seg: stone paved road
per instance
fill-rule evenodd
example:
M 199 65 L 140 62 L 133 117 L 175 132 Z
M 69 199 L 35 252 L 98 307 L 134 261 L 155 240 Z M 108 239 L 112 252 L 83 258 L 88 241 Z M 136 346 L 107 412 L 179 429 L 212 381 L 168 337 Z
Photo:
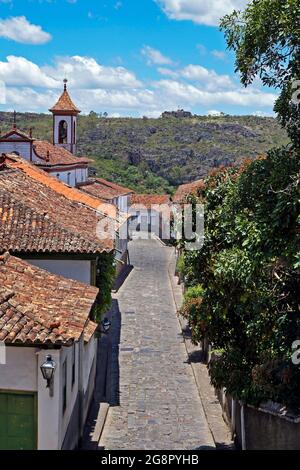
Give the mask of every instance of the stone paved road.
M 100 447 L 111 450 L 141 449 L 152 450 L 182 450 L 215 447 L 199 397 L 191 367 L 187 362 L 187 355 L 176 314 L 168 270 L 171 253 L 171 249 L 163 246 L 156 240 L 136 240 L 130 244 L 131 263 L 136 266 L 116 296 L 121 316 L 121 336 L 119 348 L 120 390 L 120 405 L 110 408 L 100 443 Z

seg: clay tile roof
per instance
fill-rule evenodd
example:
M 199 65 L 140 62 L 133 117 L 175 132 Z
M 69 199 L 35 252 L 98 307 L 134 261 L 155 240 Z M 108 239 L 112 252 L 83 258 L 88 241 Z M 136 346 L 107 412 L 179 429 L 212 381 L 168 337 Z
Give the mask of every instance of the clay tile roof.
M 109 204 L 104 200 L 91 196 L 82 192 L 75 188 L 69 186 L 63 182 L 45 172 L 45 171 L 38 168 L 23 158 L 13 155 L 8 154 L 6 157 L 10 168 L 20 169 L 30 177 L 44 184 L 58 193 L 64 196 L 71 201 L 78 202 L 96 210 L 114 219 L 117 219 L 117 212 L 115 206 Z
M 166 194 L 162 195 L 139 194 L 133 194 L 131 201 L 132 205 L 142 205 L 146 207 L 147 208 L 151 208 L 151 206 L 155 205 L 170 204 L 170 196 Z
M 70 152 L 66 149 L 62 147 L 58 147 L 46 141 L 34 140 L 33 143 L 33 148 L 34 152 L 38 158 L 44 161 L 41 162 L 42 166 L 71 165 L 87 165 L 91 160 L 85 157 L 76 157 Z
M 65 112 L 70 112 L 75 113 L 77 114 L 81 112 L 76 106 L 73 102 L 67 90 L 68 89 L 65 89 L 55 105 L 48 111 L 50 111 L 55 113 L 60 111 Z
M 114 248 L 114 240 L 108 235 L 100 239 L 97 235 L 97 228 L 100 221 L 108 228 L 109 218 L 105 219 L 104 215 L 78 201 L 66 196 L 63 191 L 54 189 L 56 182 L 54 178 L 45 175 L 45 180 L 37 178 L 28 172 L 24 171 L 17 167 L 11 166 L 8 160 L 5 167 L 1 166 L 0 177 L 0 252 L 8 251 L 13 252 L 81 253 L 92 254 L 111 252 Z
M 192 194 L 197 194 L 198 190 L 204 189 L 205 185 L 204 180 L 201 179 L 190 183 L 184 184 L 179 186 L 173 197 L 173 202 L 178 203 L 184 203 L 186 199 L 186 197 Z
M 110 182 L 101 178 L 95 178 L 89 180 L 88 184 L 79 184 L 78 187 L 83 191 L 97 197 L 110 201 L 116 197 L 132 194 L 134 193 L 134 191 L 125 187 L 119 185 L 115 183 Z
M 90 339 L 98 326 L 90 320 L 90 313 L 99 291 L 97 288 L 58 276 L 31 265 L 6 253 L 0 259 L 0 340 L 7 344 L 50 345 L 63 345 L 68 346 L 79 339 L 83 333 L 86 342 Z

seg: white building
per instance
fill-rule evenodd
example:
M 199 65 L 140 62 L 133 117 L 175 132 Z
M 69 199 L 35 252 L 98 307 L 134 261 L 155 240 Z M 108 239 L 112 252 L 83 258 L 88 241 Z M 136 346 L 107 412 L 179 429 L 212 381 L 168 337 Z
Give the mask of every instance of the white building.
M 88 166 L 90 161 L 87 157 L 76 157 L 77 135 L 77 121 L 80 111 L 73 102 L 67 90 L 67 81 L 65 80 L 63 92 L 56 103 L 50 110 L 53 115 L 53 143 L 32 138 L 32 133 L 26 134 L 17 129 L 15 116 L 13 130 L 0 137 L 0 154 L 13 154 L 23 158 L 57 179 L 61 182 L 88 194 L 98 200 L 100 205 L 106 206 L 108 212 L 112 215 L 113 211 L 108 205 L 113 205 L 116 209 L 116 213 L 111 217 L 120 219 L 117 227 L 115 241 L 115 256 L 118 272 L 127 263 L 128 255 L 128 230 L 127 223 L 132 191 L 119 185 L 100 178 L 89 178 L 89 171 Z M 71 268 L 67 267 L 64 271 L 59 271 L 59 274 L 69 273 Z M 43 262 L 40 266 L 48 269 L 48 265 Z M 92 208 L 97 210 L 93 203 Z M 94 231 L 94 226 L 89 228 Z
M 128 261 L 128 226 L 130 218 L 130 209 L 132 197 L 134 193 L 131 189 L 127 188 L 115 183 L 110 182 L 101 178 L 96 177 L 94 178 L 90 178 L 84 183 L 78 184 L 77 187 L 84 193 L 97 198 L 115 206 L 117 210 L 117 217 L 120 222 L 116 239 L 116 254 L 115 256 L 117 264 L 117 271 L 120 272 L 122 268 Z
M 90 159 L 83 157 L 76 157 L 77 129 L 77 117 L 80 112 L 72 101 L 67 90 L 67 86 L 65 81 L 63 92 L 56 104 L 51 109 L 53 116 L 53 144 L 49 142 L 40 140 L 33 138 L 31 130 L 28 135 L 17 129 L 15 118 L 13 128 L 11 131 L 0 137 L 0 153 L 12 154 L 13 153 L 24 158 L 28 161 L 32 162 L 53 176 L 69 185 L 74 187 L 78 184 L 83 183 L 88 180 L 88 166 Z
M 93 394 L 96 369 L 97 342 L 96 335 L 97 325 L 91 319 L 92 310 L 98 293 L 98 289 L 48 273 L 6 253 L 0 257 L 0 340 L 2 345 L 0 352 L 0 450 L 33 449 L 47 450 L 74 449 L 81 436 Z M 55 363 L 55 368 L 49 389 L 40 369 L 49 354 Z

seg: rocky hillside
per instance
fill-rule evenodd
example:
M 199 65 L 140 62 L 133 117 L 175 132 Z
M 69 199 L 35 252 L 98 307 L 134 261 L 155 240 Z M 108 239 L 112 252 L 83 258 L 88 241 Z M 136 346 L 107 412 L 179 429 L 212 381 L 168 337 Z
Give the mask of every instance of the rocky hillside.
M 92 157 L 99 175 L 134 188 L 139 191 L 156 192 L 170 192 L 179 184 L 200 178 L 208 173 L 213 167 L 234 162 L 243 157 L 254 157 L 265 152 L 272 147 L 287 143 L 287 137 L 275 119 L 250 116 L 192 117 L 179 118 L 168 116 L 158 119 L 102 118 L 91 112 L 91 116 L 80 116 L 78 133 L 79 141 L 78 149 L 80 154 Z M 24 130 L 33 129 L 33 135 L 39 138 L 51 139 L 51 116 L 43 114 L 17 114 L 18 127 Z M 0 127 L 1 133 L 10 128 L 13 115 L 9 113 L 0 113 Z

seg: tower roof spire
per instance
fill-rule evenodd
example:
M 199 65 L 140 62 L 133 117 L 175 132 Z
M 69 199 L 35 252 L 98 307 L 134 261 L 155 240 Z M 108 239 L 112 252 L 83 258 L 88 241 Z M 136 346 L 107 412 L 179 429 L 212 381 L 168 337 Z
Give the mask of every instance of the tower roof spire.
M 61 113 L 59 112 L 66 114 L 78 114 L 81 112 L 76 106 L 73 102 L 68 92 L 67 87 L 68 80 L 64 79 L 63 81 L 64 85 L 64 89 L 62 94 L 57 102 L 50 110 L 53 113 Z

